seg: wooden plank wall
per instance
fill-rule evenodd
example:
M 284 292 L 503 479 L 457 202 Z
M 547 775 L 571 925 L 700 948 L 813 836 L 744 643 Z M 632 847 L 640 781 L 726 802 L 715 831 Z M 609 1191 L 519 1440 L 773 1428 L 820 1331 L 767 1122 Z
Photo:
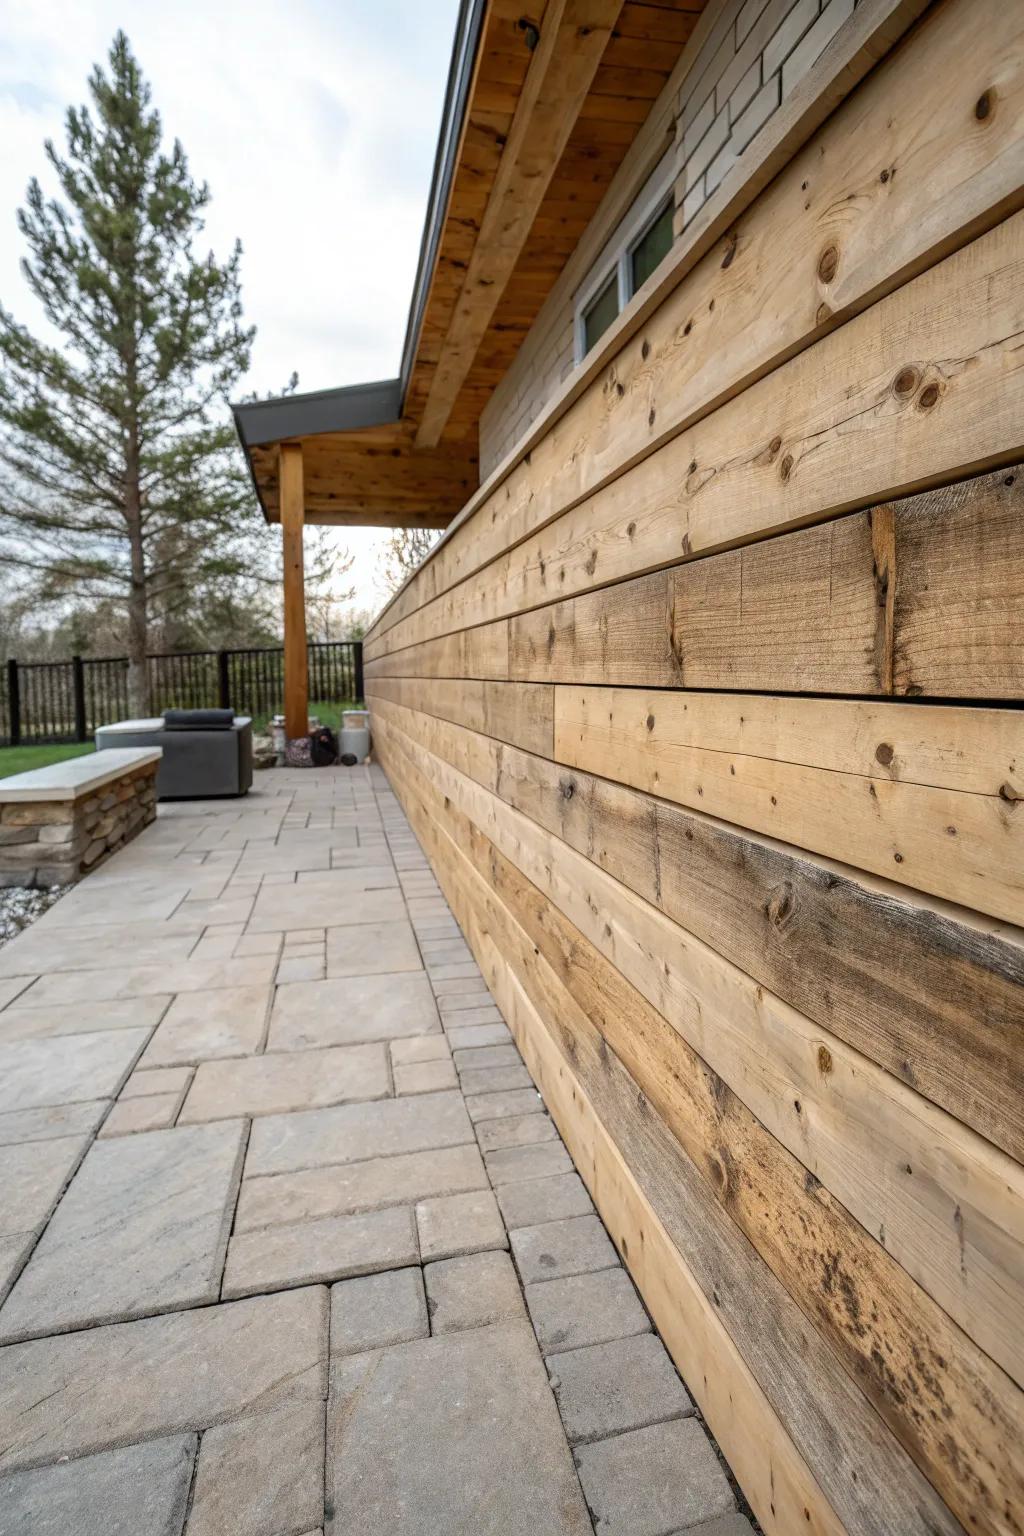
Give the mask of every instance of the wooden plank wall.
M 866 79 L 535 448 L 440 549 L 374 625 L 364 650 L 376 748 L 626 1263 L 766 1532 L 901 1536 L 1024 1531 L 1024 634 L 1024 8 L 997 0 L 944 0 Z

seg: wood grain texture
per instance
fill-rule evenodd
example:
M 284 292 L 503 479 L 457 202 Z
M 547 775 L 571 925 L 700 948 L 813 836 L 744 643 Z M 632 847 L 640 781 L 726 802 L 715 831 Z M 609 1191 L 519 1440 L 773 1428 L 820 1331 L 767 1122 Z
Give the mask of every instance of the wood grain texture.
M 1019 466 L 658 572 L 519 615 L 510 621 L 509 676 L 536 681 L 812 692 L 1017 700 L 1024 695 L 1024 483 Z M 392 657 L 397 672 L 406 651 Z
M 570 508 L 820 336 L 1018 208 L 1024 191 L 1019 168 L 1024 117 L 1024 23 L 1019 8 L 993 0 L 958 0 L 934 9 L 906 46 L 898 49 L 853 93 L 705 257 L 661 303 L 558 421 L 537 423 L 537 442 L 491 486 L 482 489 L 476 509 L 436 551 L 417 579 L 394 599 L 369 632 L 372 646 L 383 632 Z M 825 284 L 818 270 L 826 250 L 830 255 Z M 976 105 L 986 95 L 992 109 L 979 116 Z M 928 358 L 911 347 L 906 362 Z
M 284 694 L 286 735 L 291 740 L 308 734 L 308 668 L 305 608 L 303 538 L 305 505 L 304 499 L 303 450 L 299 444 L 283 444 L 279 450 L 283 570 Z
M 424 774 L 594 943 L 736 1093 L 754 1114 L 887 1249 L 950 1316 L 1018 1382 L 1024 1381 L 1024 1170 L 828 1032 L 816 1026 L 595 867 L 464 776 L 411 742 L 408 749 Z
M 612 1133 L 628 1167 L 691 1270 L 706 1300 L 714 1305 L 775 1408 L 788 1425 L 824 1493 L 848 1532 L 917 1531 L 958 1532 L 961 1528 L 874 1413 L 868 1411 L 856 1387 L 765 1263 L 759 1259 L 658 1115 L 651 1112 L 638 1087 L 523 934 L 517 947 L 515 929 L 486 884 L 466 868 L 466 861 L 428 813 L 413 814 L 414 825 L 435 849 L 435 867 L 450 896 L 453 882 L 445 877 L 454 865 L 473 893 L 469 902 L 456 900 L 456 911 L 468 913 L 471 937 L 481 926 L 495 937 L 495 956 L 489 965 L 482 945 L 485 973 L 499 985 L 509 967 L 564 1053 L 578 1087 Z M 845 1425 L 841 1451 L 835 1435 L 835 1424 Z M 622 1252 L 631 1261 L 628 1236 Z
M 564 764 L 608 777 L 966 906 L 1018 924 L 1024 922 L 1024 819 L 1016 813 L 1024 777 L 1024 715 L 1013 709 L 983 709 L 755 695 L 559 687 L 555 691 L 555 758 Z
M 553 710 L 554 690 L 548 685 L 441 679 L 421 680 L 377 677 L 365 684 L 366 697 L 384 698 L 398 704 L 412 704 L 417 708 L 534 752 L 550 756 L 553 751 Z
M 965 1524 L 992 1532 L 1006 1530 L 1004 1511 L 1024 1506 L 1024 1481 L 1011 1456 L 1024 1396 L 913 1282 L 896 1261 L 814 1182 L 801 1163 L 770 1136 L 726 1085 L 658 1014 L 470 821 L 437 795 L 409 761 L 405 781 L 417 784 L 441 826 L 505 908 L 522 937 L 506 924 L 501 951 L 519 975 L 532 971 L 538 954 L 576 1004 L 575 1024 L 566 1030 L 570 1059 L 585 1091 L 598 1103 L 611 1049 L 704 1178 L 707 1189 L 739 1227 L 863 1387 L 876 1409 Z
M 602 778 L 564 767 L 447 723 L 377 700 L 374 716 L 394 721 L 434 753 L 535 821 L 779 996 L 1023 1163 L 1024 1157 L 1024 943 L 1018 930 L 1006 931 L 836 864 L 802 856 L 793 849 Z
M 433 635 L 503 617 L 658 567 L 754 540 L 1024 457 L 1024 371 L 1016 338 L 1024 328 L 1024 214 L 1017 214 L 805 351 L 672 440 L 650 457 L 479 572 L 374 638 L 370 652 L 375 656 Z

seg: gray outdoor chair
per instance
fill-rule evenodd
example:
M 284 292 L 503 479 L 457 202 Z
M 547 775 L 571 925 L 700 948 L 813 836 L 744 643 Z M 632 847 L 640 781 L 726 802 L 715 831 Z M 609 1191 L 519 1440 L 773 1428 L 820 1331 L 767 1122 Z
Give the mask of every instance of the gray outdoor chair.
M 157 799 L 194 799 L 245 795 L 251 786 L 253 775 L 252 724 L 250 717 L 236 716 L 229 710 L 167 710 L 162 718 L 123 721 L 96 729 L 96 749 L 132 746 L 159 746 L 164 750 L 157 776 Z

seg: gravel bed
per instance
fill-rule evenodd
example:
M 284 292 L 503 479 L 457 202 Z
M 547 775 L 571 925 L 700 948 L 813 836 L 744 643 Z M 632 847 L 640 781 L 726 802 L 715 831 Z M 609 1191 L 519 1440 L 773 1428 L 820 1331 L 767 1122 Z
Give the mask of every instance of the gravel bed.
M 0 946 L 29 926 L 55 903 L 70 887 L 61 886 L 43 889 L 0 888 Z

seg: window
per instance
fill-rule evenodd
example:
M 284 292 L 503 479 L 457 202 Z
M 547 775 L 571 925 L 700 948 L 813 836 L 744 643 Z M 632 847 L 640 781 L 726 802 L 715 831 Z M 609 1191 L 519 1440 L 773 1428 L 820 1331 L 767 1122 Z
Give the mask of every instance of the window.
M 670 156 L 666 156 L 649 180 L 595 264 L 587 281 L 577 293 L 575 312 L 575 355 L 577 364 L 589 353 L 643 284 L 658 267 L 672 247 L 674 204 L 671 188 L 672 174 Z
M 668 201 L 630 251 L 631 277 L 631 295 L 637 291 L 660 264 L 671 248 L 673 237 L 673 222 L 674 210 L 673 203 Z
M 619 302 L 617 274 L 613 273 L 604 286 L 583 312 L 582 320 L 583 330 L 584 352 L 589 352 L 603 334 L 615 320 L 619 312 Z

